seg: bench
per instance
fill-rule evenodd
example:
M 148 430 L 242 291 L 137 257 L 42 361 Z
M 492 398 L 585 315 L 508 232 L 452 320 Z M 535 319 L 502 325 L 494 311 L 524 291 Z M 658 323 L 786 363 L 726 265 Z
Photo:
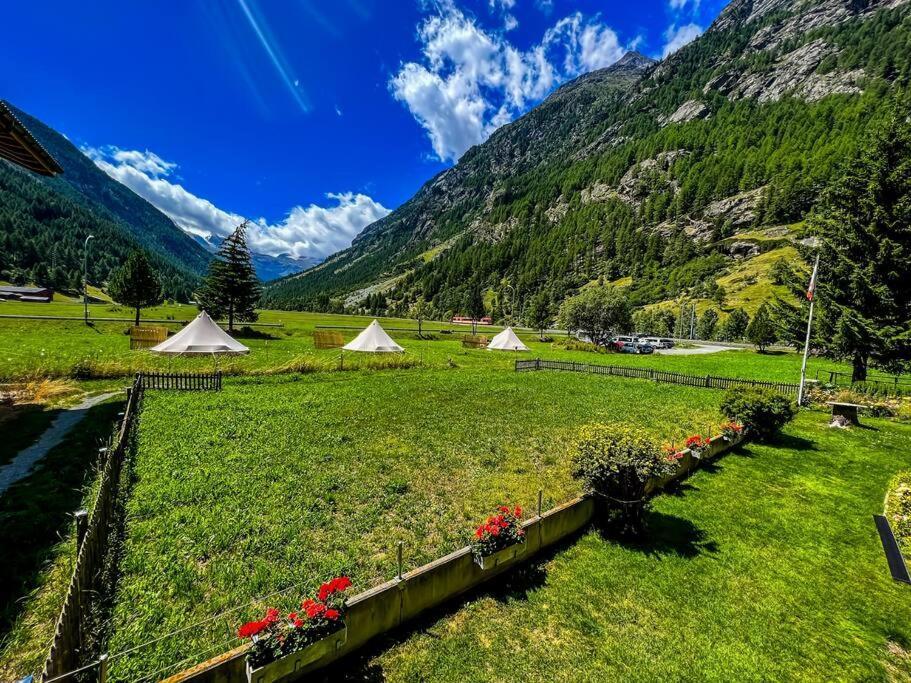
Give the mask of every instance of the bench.
M 859 425 L 858 410 L 869 408 L 869 406 L 844 402 L 832 401 L 825 402 L 832 407 L 832 416 L 833 420 L 838 417 L 842 417 L 852 424 Z

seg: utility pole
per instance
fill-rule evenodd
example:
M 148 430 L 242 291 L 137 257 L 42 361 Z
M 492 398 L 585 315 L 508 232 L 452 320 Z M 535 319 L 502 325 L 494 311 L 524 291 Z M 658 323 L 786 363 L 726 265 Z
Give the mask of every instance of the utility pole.
M 806 371 L 810 341 L 814 308 L 815 300 L 815 292 L 820 256 L 818 252 L 817 254 L 809 287 L 807 293 L 810 304 L 806 337 L 802 362 L 797 404 L 799 406 L 803 405 L 804 399 L 806 376 Z
M 83 264 L 84 268 L 83 289 L 84 315 L 84 321 L 87 326 L 89 322 L 88 313 L 87 277 L 87 267 L 88 245 L 90 240 L 94 238 L 94 235 L 89 234 L 86 238 L 84 244 L 84 260 Z

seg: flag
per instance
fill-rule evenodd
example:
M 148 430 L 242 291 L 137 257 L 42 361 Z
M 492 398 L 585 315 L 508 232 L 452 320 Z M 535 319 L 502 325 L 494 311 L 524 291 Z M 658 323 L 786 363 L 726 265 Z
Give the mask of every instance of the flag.
M 812 274 L 810 283 L 806 294 L 806 298 L 810 301 L 813 301 L 815 293 L 818 267 L 819 263 L 817 258 Z

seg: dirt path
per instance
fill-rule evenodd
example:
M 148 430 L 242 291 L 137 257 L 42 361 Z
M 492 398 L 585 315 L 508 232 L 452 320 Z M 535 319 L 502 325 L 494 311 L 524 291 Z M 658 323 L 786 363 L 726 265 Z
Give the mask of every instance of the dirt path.
M 30 474 L 34 466 L 52 449 L 61 443 L 68 432 L 77 425 L 86 415 L 90 408 L 115 395 L 120 392 L 109 392 L 87 398 L 78 405 L 62 411 L 34 444 L 21 451 L 6 465 L 0 468 L 0 495 L 4 494 L 9 487 Z

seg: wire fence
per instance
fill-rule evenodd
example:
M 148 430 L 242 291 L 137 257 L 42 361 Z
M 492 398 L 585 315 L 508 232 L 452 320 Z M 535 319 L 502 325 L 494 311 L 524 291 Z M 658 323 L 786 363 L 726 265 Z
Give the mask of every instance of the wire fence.
M 85 661 L 91 635 L 89 631 L 90 616 L 97 608 L 103 592 L 103 585 L 113 532 L 118 522 L 119 508 L 118 501 L 121 485 L 123 466 L 134 433 L 143 391 L 142 383 L 137 378 L 128 392 L 128 400 L 122 421 L 113 445 L 104 451 L 104 463 L 94 507 L 90 516 L 84 511 L 76 512 L 76 528 L 77 558 L 70 584 L 56 625 L 54 637 L 43 669 L 42 680 L 48 681 L 63 677 L 66 672 L 70 677 Z M 102 659 L 82 668 L 99 668 L 99 680 L 104 680 L 106 659 Z
M 668 383 L 694 387 L 718 389 L 728 389 L 734 387 L 757 387 L 768 388 L 789 395 L 797 395 L 799 385 L 790 383 L 704 375 L 696 375 L 645 368 L 623 366 L 586 364 L 572 361 L 556 361 L 537 359 L 533 360 L 516 360 L 515 365 L 515 372 L 549 370 L 567 371 L 629 378 L 646 379 L 661 383 Z

